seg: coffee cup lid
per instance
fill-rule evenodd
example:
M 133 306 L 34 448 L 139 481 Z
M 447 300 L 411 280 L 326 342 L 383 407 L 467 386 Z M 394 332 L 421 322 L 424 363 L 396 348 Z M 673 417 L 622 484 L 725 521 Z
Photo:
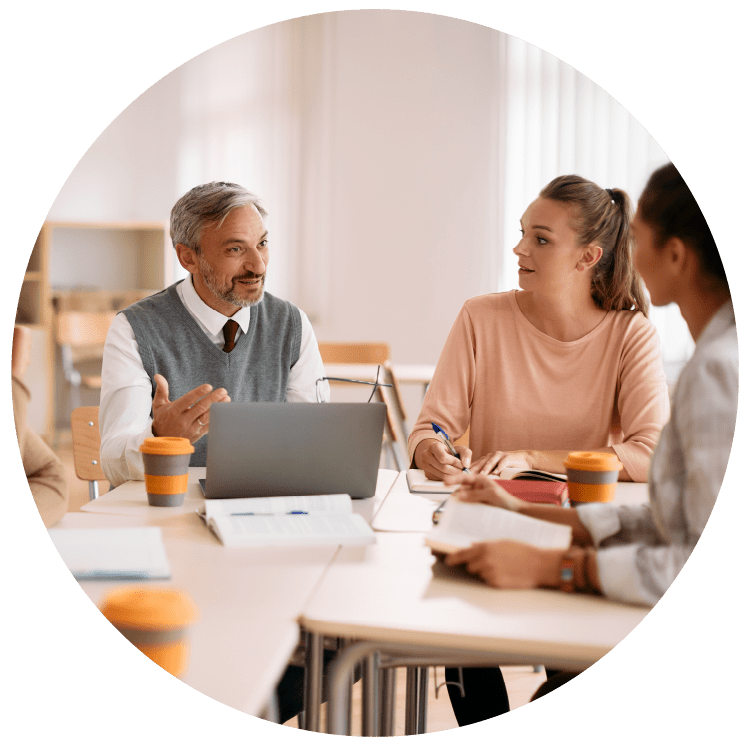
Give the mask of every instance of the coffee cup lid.
M 565 468 L 589 471 L 612 471 L 619 470 L 623 468 L 622 464 L 614 453 L 584 451 L 586 452 L 570 452 L 567 459 L 564 463 Z
M 162 436 L 158 437 L 145 438 L 139 449 L 143 453 L 159 455 L 177 455 L 193 453 L 195 449 L 188 439 L 181 437 Z
M 169 588 L 157 588 L 142 586 L 130 586 L 112 591 L 105 598 L 100 608 L 103 615 L 115 626 L 130 629 L 148 629 L 165 630 L 185 627 L 195 621 L 198 616 L 197 609 L 189 596 L 181 590 Z

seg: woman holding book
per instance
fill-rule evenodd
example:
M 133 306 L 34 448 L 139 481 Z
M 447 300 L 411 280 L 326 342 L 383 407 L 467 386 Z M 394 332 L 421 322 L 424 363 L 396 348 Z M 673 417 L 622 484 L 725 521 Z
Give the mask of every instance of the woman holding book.
M 445 561 L 452 566 L 462 564 L 497 588 L 565 587 L 561 578 L 564 564 L 572 570 L 575 591 L 601 593 L 615 600 L 652 605 L 659 600 L 684 565 L 702 533 L 715 502 L 728 462 L 736 419 L 739 381 L 737 333 L 728 283 L 718 250 L 697 202 L 676 168 L 670 163 L 653 173 L 640 199 L 633 227 L 636 245 L 635 261 L 656 306 L 676 302 L 696 343 L 695 352 L 682 371 L 674 391 L 672 415 L 662 433 L 653 457 L 649 481 L 649 504 L 637 507 L 595 504 L 569 509 L 520 503 L 486 476 L 466 475 L 449 480 L 464 484 L 454 495 L 461 500 L 486 503 L 573 526 L 573 545 L 569 551 L 545 551 L 512 542 L 487 542 L 453 553 Z
M 459 474 L 464 465 L 474 474 L 487 475 L 507 467 L 530 468 L 562 473 L 568 451 L 595 450 L 615 452 L 623 466 L 619 478 L 646 482 L 652 452 L 669 413 L 668 393 L 656 331 L 647 319 L 648 303 L 632 260 L 631 210 L 628 195 L 620 189 L 604 189 L 579 176 L 560 176 L 545 187 L 520 218 L 521 238 L 514 251 L 518 258 L 520 290 L 477 297 L 466 302 L 450 332 L 409 442 L 409 459 L 430 478 L 441 480 Z M 447 687 L 459 726 L 507 712 L 509 705 L 500 669 L 464 669 L 462 679 L 465 697 L 455 685 Z M 431 430 L 433 422 L 441 426 L 454 441 L 469 429 L 469 447 L 457 446 L 457 460 Z M 458 683 L 458 670 L 448 668 L 445 680 Z
M 625 191 L 604 189 L 578 176 L 561 176 L 549 183 L 521 217 L 521 239 L 513 251 L 518 257 L 520 290 L 479 296 L 466 302 L 449 334 L 409 442 L 409 458 L 432 479 L 443 479 L 470 465 L 472 473 L 490 474 L 507 467 L 532 468 L 564 473 L 563 461 L 570 450 L 613 450 L 624 466 L 620 478 L 646 482 L 651 454 L 668 413 L 668 394 L 656 332 L 647 318 L 648 304 L 631 257 L 630 204 Z M 469 448 L 458 446 L 459 462 L 433 432 L 432 423 L 439 424 L 454 441 L 469 429 Z

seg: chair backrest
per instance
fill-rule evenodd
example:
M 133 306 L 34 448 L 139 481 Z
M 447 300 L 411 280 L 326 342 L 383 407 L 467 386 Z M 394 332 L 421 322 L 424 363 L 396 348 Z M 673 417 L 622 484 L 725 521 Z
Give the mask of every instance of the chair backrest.
M 393 389 L 378 387 L 376 391 L 376 398 L 386 404 L 386 419 L 384 431 L 384 444 L 388 446 L 398 471 L 402 471 L 408 468 L 407 455 L 408 449 L 403 427 L 399 419 Z
M 66 345 L 73 348 L 82 347 L 103 347 L 110 326 L 116 314 L 114 311 L 101 312 L 79 311 L 60 311 L 56 317 L 56 339 L 61 346 Z
M 382 364 L 390 359 L 390 345 L 385 342 L 319 342 L 319 348 L 323 363 L 340 364 Z
M 404 428 L 406 427 L 407 415 L 399 384 L 394 372 L 393 367 L 390 361 L 386 361 L 383 365 L 385 373 L 386 382 L 391 383 L 395 402 L 399 417 Z M 408 438 L 408 431 L 405 436 Z
M 392 385 L 391 389 L 377 388 L 377 398 L 386 404 L 386 420 L 384 436 L 384 442 L 388 447 L 399 470 L 407 469 L 406 456 L 406 417 L 402 397 L 390 363 L 390 345 L 386 342 L 318 342 L 323 364 L 338 364 L 382 365 L 384 370 L 383 381 Z
M 100 459 L 99 406 L 86 406 L 74 409 L 71 416 L 71 422 L 74 467 L 77 478 L 93 482 L 107 479 L 101 468 Z

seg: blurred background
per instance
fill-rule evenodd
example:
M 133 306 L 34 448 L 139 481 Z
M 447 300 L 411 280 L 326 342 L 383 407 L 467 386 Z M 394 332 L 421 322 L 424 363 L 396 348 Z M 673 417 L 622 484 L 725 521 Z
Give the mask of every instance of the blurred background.
M 179 196 L 197 184 L 213 180 L 236 181 L 262 196 L 270 215 L 271 258 L 266 288 L 301 307 L 310 317 L 319 341 L 385 341 L 394 365 L 434 365 L 461 304 L 473 295 L 516 288 L 515 246 L 520 215 L 551 177 L 576 172 L 606 187 L 624 188 L 635 202 L 650 172 L 669 158 L 638 122 L 601 88 L 560 60 L 521 40 L 483 26 L 446 17 L 412 12 L 371 10 L 334 12 L 286 21 L 238 36 L 190 60 L 143 93 L 103 132 L 74 169 L 51 208 L 31 255 L 19 298 L 17 321 L 32 327 L 35 365 L 27 375 L 32 394 L 29 424 L 58 448 L 66 448 L 72 406 L 98 403 L 98 379 L 102 337 L 115 311 L 183 277 L 168 236 L 169 210 Z M 667 376 L 674 381 L 693 344 L 676 307 L 651 311 L 661 339 Z M 408 426 L 418 415 L 424 383 L 400 382 Z

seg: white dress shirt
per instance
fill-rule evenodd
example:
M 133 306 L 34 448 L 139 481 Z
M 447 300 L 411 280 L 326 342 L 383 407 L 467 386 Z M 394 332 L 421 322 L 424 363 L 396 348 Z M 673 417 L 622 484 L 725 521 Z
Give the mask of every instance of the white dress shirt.
M 115 318 L 108 332 L 104 348 L 99 419 L 101 435 L 100 461 L 105 474 L 113 487 L 128 480 L 143 479 L 143 462 L 139 448 L 145 438 L 153 437 L 151 412 L 152 400 L 152 383 L 144 368 L 132 328 L 125 314 L 119 313 Z M 300 310 L 301 322 L 301 341 L 299 358 L 290 371 L 286 395 L 287 402 L 317 402 L 316 381 L 325 376 L 324 369 L 313 329 L 305 313 Z M 221 348 L 225 344 L 223 330 L 227 317 L 206 305 L 196 293 L 191 276 L 176 286 L 176 290 L 185 307 L 211 341 Z M 239 323 L 238 336 L 247 332 L 250 316 L 250 307 L 243 307 L 231 318 Z M 331 397 L 328 381 L 320 383 L 320 393 L 325 402 Z
M 603 594 L 616 600 L 652 605 L 659 600 L 684 565 L 700 537 L 712 510 L 725 474 L 734 434 L 738 402 L 739 372 L 737 331 L 731 301 L 727 301 L 714 315 L 697 340 L 694 354 L 685 366 L 676 385 L 670 419 L 663 430 L 653 456 L 649 478 L 649 505 L 635 507 L 594 504 L 576 507 L 579 517 L 591 534 L 597 549 L 598 571 Z

